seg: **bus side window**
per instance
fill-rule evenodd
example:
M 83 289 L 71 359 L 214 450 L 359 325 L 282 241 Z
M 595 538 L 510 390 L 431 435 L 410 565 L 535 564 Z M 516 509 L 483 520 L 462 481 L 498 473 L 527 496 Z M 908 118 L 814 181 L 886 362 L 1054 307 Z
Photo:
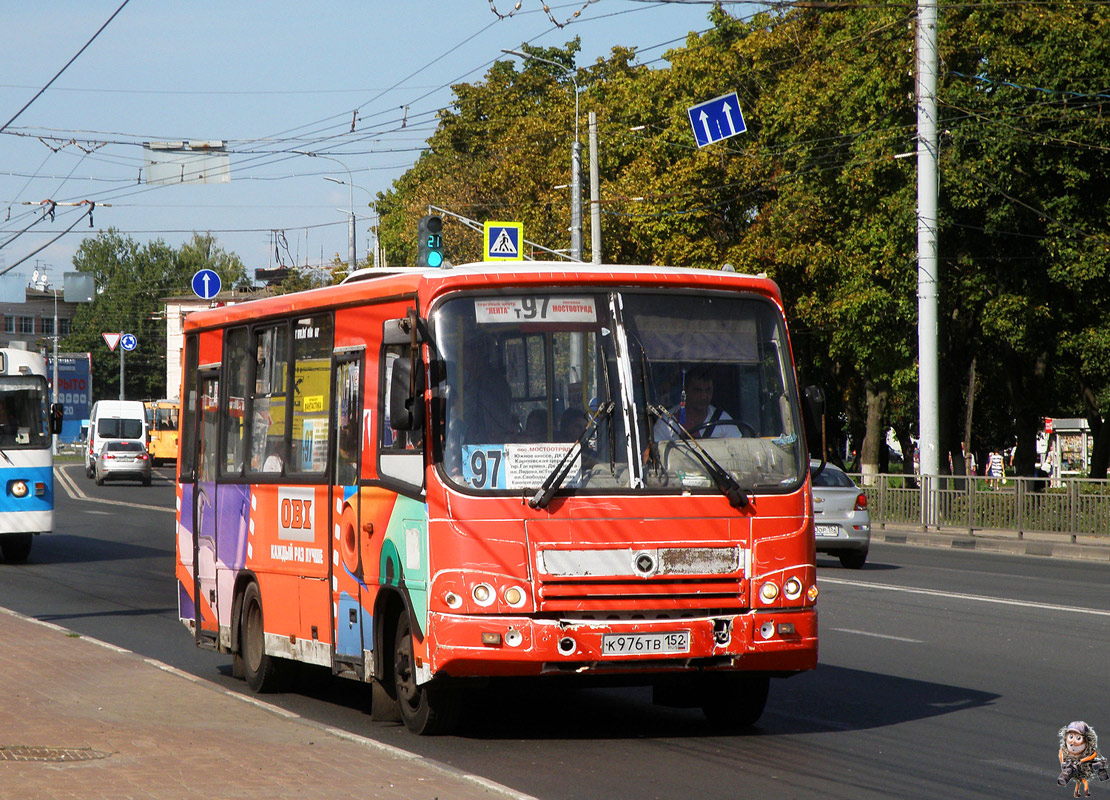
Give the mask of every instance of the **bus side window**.
M 244 422 L 243 417 L 247 387 L 249 365 L 248 348 L 248 337 L 246 328 L 238 328 L 229 331 L 226 338 L 226 353 L 224 361 L 227 368 L 226 379 L 226 389 L 223 401 L 225 405 L 224 415 L 226 434 L 224 461 L 224 474 L 241 475 L 244 467 Z
M 423 448 L 424 426 L 411 430 L 392 428 L 389 412 L 395 361 L 403 360 L 406 364 L 411 363 L 412 352 L 410 345 L 388 345 L 383 348 L 381 360 L 383 373 L 381 379 L 383 390 L 379 398 L 379 415 L 378 454 L 379 474 L 382 478 L 395 480 L 416 487 L 422 487 L 424 478 L 424 463 Z M 414 381 L 424 368 L 422 359 L 417 358 Z M 422 395 L 418 402 L 423 402 Z
M 249 443 L 250 471 L 264 471 L 281 472 L 286 458 L 287 374 L 289 363 L 287 325 L 283 324 L 257 330 L 254 338 L 255 384 L 251 399 L 249 427 Z
M 293 330 L 292 426 L 290 455 L 285 474 L 322 474 L 327 467 L 329 415 L 332 384 L 330 375 L 333 328 L 330 314 L 295 319 Z
M 397 450 L 421 450 L 423 443 L 423 429 L 409 430 L 394 429 L 390 423 L 390 399 L 392 391 L 392 383 L 393 365 L 397 359 L 403 359 L 407 361 L 411 360 L 411 347 L 407 345 L 390 345 L 385 348 L 383 360 L 385 365 L 384 384 L 385 388 L 381 416 L 383 422 L 381 428 L 381 444 L 383 448 Z M 418 359 L 417 368 L 422 370 L 422 362 Z

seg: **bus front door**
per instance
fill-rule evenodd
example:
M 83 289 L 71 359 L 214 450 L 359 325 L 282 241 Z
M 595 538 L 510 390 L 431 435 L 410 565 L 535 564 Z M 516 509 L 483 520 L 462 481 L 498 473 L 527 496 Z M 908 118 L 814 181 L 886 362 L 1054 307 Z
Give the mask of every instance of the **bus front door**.
M 338 674 L 355 673 L 354 677 L 363 678 L 364 651 L 372 648 L 370 615 L 363 610 L 366 588 L 361 555 L 361 540 L 364 535 L 361 520 L 361 499 L 359 489 L 360 461 L 362 445 L 362 352 L 336 357 L 333 367 L 333 408 L 331 428 L 335 435 L 331 471 L 331 523 L 333 556 L 329 561 L 332 572 L 331 580 L 335 651 L 333 669 Z
M 216 487 L 217 444 L 219 397 L 219 376 L 215 371 L 200 371 L 198 375 L 197 397 L 198 401 L 195 444 L 193 502 L 193 535 L 194 593 L 196 617 L 196 640 L 208 646 L 213 646 L 219 634 L 216 558 Z

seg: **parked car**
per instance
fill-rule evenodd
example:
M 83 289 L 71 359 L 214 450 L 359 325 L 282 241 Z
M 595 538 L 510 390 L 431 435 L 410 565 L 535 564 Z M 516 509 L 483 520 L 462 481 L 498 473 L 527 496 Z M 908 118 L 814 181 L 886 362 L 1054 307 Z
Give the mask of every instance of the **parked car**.
M 864 565 L 869 551 L 871 523 L 866 496 L 844 471 L 831 464 L 826 464 L 824 469 L 813 480 L 813 494 L 816 548 L 817 552 L 835 554 L 844 568 L 858 569 Z M 819 466 L 819 462 L 812 462 L 811 469 Z
M 94 477 L 97 485 L 102 485 L 106 479 L 125 478 L 142 481 L 143 485 L 150 486 L 152 473 L 151 459 L 142 441 L 128 440 L 107 440 L 94 461 Z

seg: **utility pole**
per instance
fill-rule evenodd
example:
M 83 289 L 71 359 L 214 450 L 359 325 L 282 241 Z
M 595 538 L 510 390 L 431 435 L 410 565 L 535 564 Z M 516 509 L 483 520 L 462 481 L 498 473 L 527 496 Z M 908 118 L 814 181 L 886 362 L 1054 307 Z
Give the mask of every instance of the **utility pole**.
M 918 196 L 918 250 L 919 428 L 920 470 L 923 483 L 922 500 L 922 523 L 926 526 L 936 523 L 934 498 L 940 463 L 939 444 L 938 293 L 939 271 L 937 227 L 939 183 L 938 170 L 937 79 L 938 65 L 937 29 L 938 19 L 937 0 L 918 0 L 916 33 Z
M 596 112 L 590 111 L 588 116 L 589 124 L 590 169 L 591 224 L 591 259 L 593 264 L 602 264 L 602 242 L 599 185 L 598 142 L 597 120 Z
M 580 90 L 573 70 L 560 63 L 534 55 L 512 50 L 501 51 L 525 59 L 530 59 L 553 66 L 566 72 L 573 85 L 575 102 L 574 141 L 572 147 L 571 202 L 572 206 L 571 227 L 571 260 L 582 262 L 582 198 L 580 172 L 581 148 L 579 133 L 579 96 Z
M 572 261 L 582 262 L 582 199 L 581 172 L 581 144 L 578 139 L 577 126 L 577 89 L 576 92 L 576 127 L 575 140 L 572 146 L 572 173 L 571 180 L 572 186 L 571 253 Z

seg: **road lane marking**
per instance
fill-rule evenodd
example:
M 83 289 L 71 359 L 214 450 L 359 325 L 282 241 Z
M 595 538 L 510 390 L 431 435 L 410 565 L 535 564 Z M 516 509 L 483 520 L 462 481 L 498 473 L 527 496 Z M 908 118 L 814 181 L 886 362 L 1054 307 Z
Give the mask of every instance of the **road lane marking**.
M 907 587 L 888 584 L 821 577 L 818 582 L 831 584 L 911 594 L 916 594 L 950 599 L 963 600 L 1053 611 L 1060 611 L 1098 616 L 1110 617 L 1110 610 L 1088 608 L 988 596 L 913 587 Z
M 877 633 L 853 629 L 837 628 L 830 628 L 834 631 L 877 638 L 904 642 L 909 643 L 924 643 L 924 640 Z
M 80 500 L 88 502 L 108 504 L 108 505 L 129 507 L 171 513 L 176 513 L 176 509 L 146 504 L 132 503 L 88 496 L 73 480 L 69 474 L 66 467 L 56 465 L 54 471 L 58 481 L 71 499 Z

